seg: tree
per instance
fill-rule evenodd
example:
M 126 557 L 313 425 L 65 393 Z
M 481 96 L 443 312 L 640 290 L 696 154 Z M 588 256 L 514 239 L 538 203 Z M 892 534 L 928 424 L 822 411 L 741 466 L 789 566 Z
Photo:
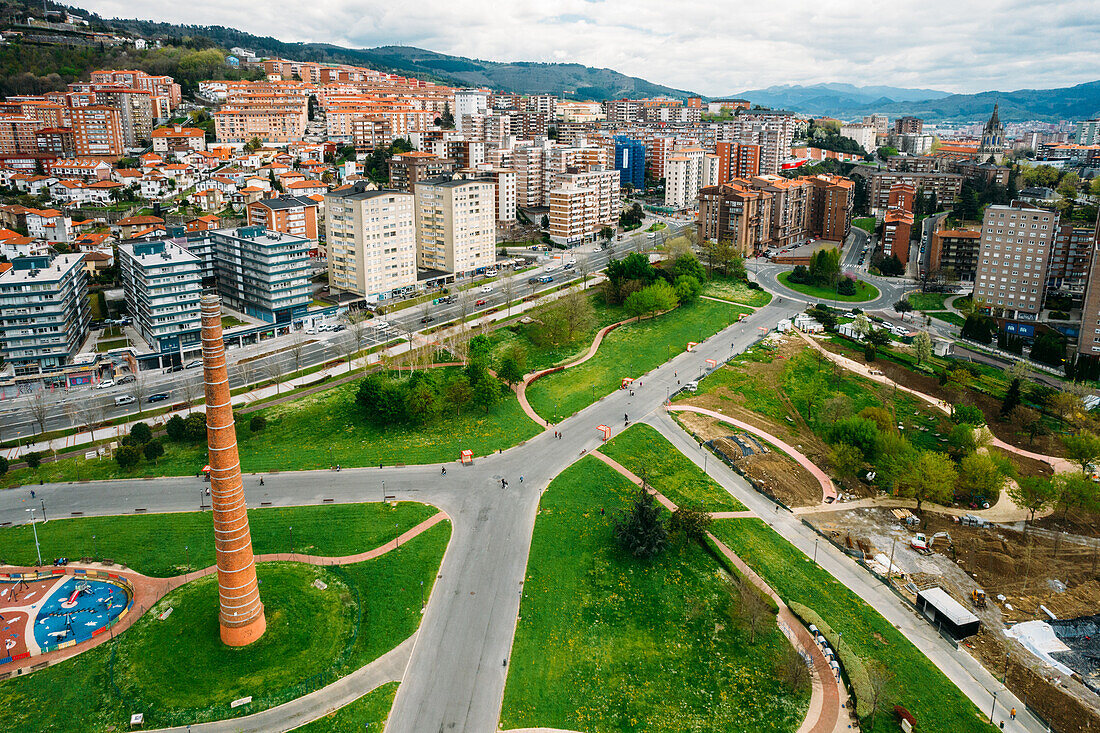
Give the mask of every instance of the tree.
M 5 456 L 0 456 L 0 477 L 6 474 L 9 468 L 9 461 Z
M 829 461 L 840 477 L 850 479 L 856 476 L 863 464 L 863 456 L 859 449 L 854 446 L 844 443 L 839 443 L 831 448 L 828 455 Z
M 1006 492 L 1015 505 L 1030 511 L 1029 521 L 1033 522 L 1036 513 L 1043 511 L 1053 506 L 1058 499 L 1059 487 L 1053 480 L 1039 476 L 1034 477 L 1021 477 L 1006 487 Z
M 729 596 L 729 612 L 732 620 L 738 623 L 749 632 L 749 644 L 755 644 L 755 638 L 757 631 L 771 614 L 771 607 L 765 599 L 761 591 L 749 580 L 743 576 L 737 575 L 726 582 L 726 589 Z
M 1000 412 L 1002 419 L 1008 416 L 1014 409 L 1020 405 L 1021 399 L 1020 378 L 1014 378 L 1010 384 L 1003 401 Z
M 1054 480 L 1058 488 L 1058 504 L 1063 508 L 1063 519 L 1065 518 L 1070 508 L 1081 509 L 1093 509 L 1097 506 L 1100 487 L 1085 474 L 1069 473 L 1063 473 L 1055 475 Z
M 494 379 L 489 377 L 480 380 L 473 385 L 472 402 L 483 409 L 487 415 L 491 408 L 500 401 L 501 397 L 500 384 Z
M 146 377 L 139 369 L 134 375 L 134 380 L 129 383 L 129 395 L 133 397 L 138 407 L 138 416 L 140 417 L 143 413 L 146 398 L 148 393 Z
M 848 417 L 852 414 L 853 406 L 852 399 L 843 393 L 839 392 L 824 401 L 822 411 L 825 416 L 828 417 L 831 424 L 835 425 L 838 420 Z
M 894 673 L 881 661 L 872 659 L 865 666 L 867 677 L 867 688 L 871 711 L 869 717 L 871 725 L 873 731 L 875 719 L 884 699 L 888 697 L 894 684 Z
M 911 347 L 918 367 L 932 357 L 933 351 L 933 344 L 930 335 L 926 332 L 921 331 L 913 337 Z
M 513 385 L 521 381 L 526 371 L 526 350 L 514 345 L 506 351 L 500 358 L 497 371 L 498 377 L 508 384 Z
M 958 470 L 958 490 L 974 501 L 984 498 L 992 504 L 996 501 L 1008 481 L 1008 467 L 995 458 L 986 453 L 973 452 L 962 457 Z
M 251 433 L 255 433 L 260 432 L 266 428 L 267 420 L 263 415 L 254 415 L 250 420 L 249 425 Z
M 141 458 L 141 449 L 136 446 L 130 445 L 123 445 L 114 451 L 114 458 L 121 469 L 128 470 L 137 465 Z
M 637 559 L 650 559 L 664 550 L 668 541 L 668 529 L 661 515 L 663 510 L 643 484 L 630 508 L 620 517 L 614 519 L 615 535 L 621 547 Z
M 1089 465 L 1095 465 L 1100 459 L 1100 436 L 1084 431 L 1074 435 L 1067 435 L 1062 439 L 1066 450 L 1066 457 L 1071 461 L 1081 466 L 1082 473 L 1087 473 Z
M 915 310 L 908 300 L 903 298 L 904 299 L 899 300 L 894 303 L 893 308 L 898 314 L 902 314 Z
M 675 289 L 665 281 L 661 280 L 638 291 L 631 294 L 624 302 L 624 308 L 632 316 L 639 318 L 648 315 L 653 315 L 673 309 L 678 305 L 679 300 Z
M 701 540 L 705 537 L 712 524 L 712 519 L 709 513 L 703 510 L 700 506 L 692 504 L 681 504 L 673 513 L 669 521 L 668 527 L 670 535 L 682 539 Z
M 809 689 L 812 683 L 812 677 L 808 663 L 801 653 L 790 644 L 786 644 L 777 665 L 777 677 L 793 692 L 799 693 Z
M 172 416 L 165 425 L 166 432 L 167 436 L 170 440 L 178 442 L 185 439 L 187 432 L 187 428 L 184 419 L 178 414 Z
M 185 433 L 188 440 L 195 441 L 201 441 L 207 439 L 206 414 L 201 412 L 196 412 L 189 415 L 184 419 Z
M 36 451 L 24 454 L 23 458 L 29 468 L 36 471 L 42 463 L 43 453 Z
M 1042 415 L 1036 410 L 1023 405 L 1019 405 L 1011 411 L 1008 417 L 1011 424 L 1016 428 L 1017 432 L 1021 432 L 1029 435 L 1029 444 L 1034 444 L 1034 439 L 1039 436 L 1045 434 L 1046 428 L 1042 420 Z
M 437 120 L 437 124 L 444 129 L 454 129 L 455 125 L 454 117 L 448 102 L 445 101 L 443 110 L 440 116 Z
M 852 326 L 856 333 L 861 339 L 866 337 L 873 329 L 873 328 L 867 316 L 863 313 L 859 313 L 852 322 Z
M 155 463 L 158 458 L 164 455 L 164 448 L 162 444 L 159 440 L 152 440 L 142 445 L 142 452 L 147 460 L 151 460 Z
M 145 422 L 137 422 L 131 427 L 130 432 L 131 437 L 137 445 L 143 445 L 151 441 L 153 437 L 151 428 Z
M 918 513 L 921 512 L 923 501 L 929 501 L 940 504 L 949 503 L 952 499 L 957 476 L 956 470 L 947 456 L 941 453 L 930 451 L 921 451 L 913 465 L 898 478 L 894 492 L 900 497 L 916 499 Z
M 34 420 L 39 425 L 39 433 L 46 433 L 46 422 L 49 416 L 50 403 L 48 399 L 44 388 L 40 388 L 31 393 L 28 408 Z
M 464 374 L 456 374 L 448 383 L 445 389 L 445 398 L 455 409 L 455 415 L 460 414 L 462 408 L 471 402 L 473 395 L 468 377 Z
M 598 234 L 599 238 L 609 243 L 614 236 L 614 231 L 610 226 L 605 226 L 600 229 Z
M 550 225 L 548 214 L 544 214 L 541 220 L 541 227 L 544 229 L 548 229 Z
M 874 461 L 879 452 L 881 443 L 879 430 L 876 424 L 871 420 L 863 417 L 854 416 L 840 420 L 828 431 L 828 439 L 831 444 L 844 443 L 856 447 L 867 461 Z

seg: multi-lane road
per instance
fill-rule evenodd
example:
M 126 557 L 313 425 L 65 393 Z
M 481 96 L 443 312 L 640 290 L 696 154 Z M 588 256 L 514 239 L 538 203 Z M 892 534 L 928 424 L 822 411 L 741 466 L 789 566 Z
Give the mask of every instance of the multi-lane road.
M 140 381 L 101 389 L 86 387 L 24 395 L 0 402 L 0 440 L 7 441 L 33 436 L 44 431 L 59 431 L 123 417 L 136 418 L 139 412 L 158 406 L 147 402 L 149 395 L 167 393 L 169 403 L 180 403 L 201 397 L 201 369 L 195 368 L 177 372 L 141 371 Z M 607 266 L 609 260 L 652 243 L 643 228 L 606 248 L 563 255 L 578 262 L 573 270 L 564 270 L 561 258 L 540 261 L 535 269 L 513 274 L 505 273 L 493 283 L 491 292 L 482 292 L 477 283 L 457 294 L 455 302 L 434 304 L 430 302 L 391 312 L 380 319 L 388 324 L 388 330 L 369 325 L 362 332 L 360 348 L 366 348 L 400 337 L 408 339 L 413 333 L 505 304 L 509 301 L 544 293 L 578 277 L 581 272 L 595 273 Z M 356 337 L 348 329 L 340 332 L 296 333 L 241 348 L 229 346 L 227 353 L 231 389 L 324 363 L 348 352 Z M 674 236 L 683 230 L 684 225 L 672 225 L 663 231 L 664 236 Z M 135 404 L 115 405 L 115 399 L 125 395 L 135 397 Z M 553 277 L 551 282 L 530 282 L 542 276 Z M 427 323 L 421 321 L 429 314 L 433 320 Z

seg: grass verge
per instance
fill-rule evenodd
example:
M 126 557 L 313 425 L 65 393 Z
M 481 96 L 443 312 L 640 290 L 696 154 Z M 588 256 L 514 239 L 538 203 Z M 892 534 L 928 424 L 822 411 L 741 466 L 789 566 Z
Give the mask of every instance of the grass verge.
M 382 733 L 400 683 L 395 681 L 383 685 L 328 715 L 295 729 L 296 733 Z
M 863 281 L 858 281 L 856 285 L 856 293 L 852 295 L 839 295 L 834 289 L 810 285 L 789 282 L 790 272 L 782 272 L 777 277 L 778 281 L 783 285 L 795 291 L 824 302 L 830 301 L 851 302 L 864 302 L 873 300 L 879 297 L 879 290 L 872 285 Z
M 678 505 L 691 502 L 706 511 L 742 511 L 747 508 L 719 484 L 669 443 L 658 431 L 646 424 L 635 424 L 600 447 L 600 451 L 640 477 L 644 477 L 651 486 Z
M 613 514 L 628 507 L 636 490 L 627 479 L 590 456 L 559 474 L 543 497 L 535 527 L 501 715 L 501 729 L 541 726 L 594 733 L 617 731 L 795 731 L 806 712 L 807 695 L 790 693 L 776 678 L 773 662 L 785 649 L 785 640 L 773 624 L 750 645 L 747 636 L 727 616 L 727 597 L 713 558 L 694 541 L 675 545 L 650 562 L 636 560 L 620 550 L 613 537 Z

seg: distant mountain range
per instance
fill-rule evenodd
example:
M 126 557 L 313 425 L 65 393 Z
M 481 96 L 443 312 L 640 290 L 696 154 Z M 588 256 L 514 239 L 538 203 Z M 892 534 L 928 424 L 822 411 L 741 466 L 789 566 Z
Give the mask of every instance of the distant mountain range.
M 846 84 L 786 85 L 747 91 L 734 95 L 766 107 L 784 108 L 805 114 L 834 116 L 843 119 L 851 119 L 876 112 L 892 116 L 913 115 L 929 121 L 977 121 L 987 119 L 995 103 L 1000 105 L 1001 121 L 1016 122 L 1034 120 L 1052 121 L 1075 120 L 1095 117 L 1100 111 L 1100 80 L 1065 88 L 1045 89 L 1026 89 L 1007 92 L 993 91 L 970 94 L 955 94 L 934 90 L 873 86 L 859 87 Z

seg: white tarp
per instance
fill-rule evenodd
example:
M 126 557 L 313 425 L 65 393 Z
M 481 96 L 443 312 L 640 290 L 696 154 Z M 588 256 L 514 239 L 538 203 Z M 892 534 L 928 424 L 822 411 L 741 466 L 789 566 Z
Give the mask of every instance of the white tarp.
M 1069 647 L 1056 636 L 1052 627 L 1044 621 L 1038 620 L 1033 620 L 1015 624 L 1005 631 L 1006 636 L 1015 639 L 1033 654 L 1046 663 L 1067 676 L 1072 675 L 1072 670 L 1050 656 L 1054 652 L 1069 651 Z

